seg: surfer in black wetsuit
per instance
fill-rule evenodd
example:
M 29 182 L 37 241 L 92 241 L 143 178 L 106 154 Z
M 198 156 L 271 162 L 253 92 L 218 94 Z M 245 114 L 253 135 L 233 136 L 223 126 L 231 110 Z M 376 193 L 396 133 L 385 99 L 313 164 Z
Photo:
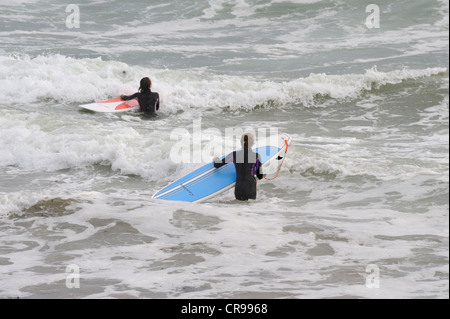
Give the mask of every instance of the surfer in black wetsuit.
M 130 100 L 137 97 L 140 107 L 140 111 L 149 116 L 157 116 L 156 111 L 159 110 L 159 93 L 151 91 L 152 81 L 147 77 L 141 78 L 139 91 L 129 96 L 121 95 L 122 100 Z
M 255 174 L 258 179 L 262 179 L 264 175 L 262 173 L 262 165 L 260 161 L 260 155 L 254 152 L 251 148 L 254 142 L 253 134 L 247 133 L 241 137 L 242 150 L 238 151 L 234 151 L 221 160 L 217 156 L 214 160 L 214 167 L 218 168 L 228 163 L 234 162 L 237 177 L 235 187 L 235 199 L 245 201 L 249 199 L 256 199 L 257 192 L 256 187 L 256 181 Z

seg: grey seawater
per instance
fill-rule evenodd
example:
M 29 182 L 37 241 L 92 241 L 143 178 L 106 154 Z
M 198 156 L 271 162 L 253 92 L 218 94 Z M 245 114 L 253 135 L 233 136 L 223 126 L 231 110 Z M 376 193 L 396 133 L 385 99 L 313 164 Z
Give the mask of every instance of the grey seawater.
M 448 298 L 448 150 L 448 3 L 441 1 L 380 1 L 381 28 L 369 30 L 365 24 L 367 2 L 311 1 L 237 1 L 143 2 L 97 1 L 80 3 L 80 29 L 67 29 L 65 5 L 40 0 L 1 3 L 0 90 L 0 134 L 11 138 L 0 141 L 0 297 L 9 298 Z M 290 134 L 293 139 L 278 179 L 258 182 L 258 200 L 242 203 L 235 200 L 232 190 L 204 203 L 192 204 L 151 200 L 153 193 L 202 164 L 172 162 L 169 154 L 177 141 L 169 137 L 176 128 L 185 128 L 192 136 L 194 121 L 201 119 L 203 132 L 212 127 L 224 135 L 227 128 L 273 128 Z M 141 75 L 150 75 L 163 98 L 159 119 L 150 122 L 137 114 L 98 114 L 80 111 L 77 105 L 135 90 Z

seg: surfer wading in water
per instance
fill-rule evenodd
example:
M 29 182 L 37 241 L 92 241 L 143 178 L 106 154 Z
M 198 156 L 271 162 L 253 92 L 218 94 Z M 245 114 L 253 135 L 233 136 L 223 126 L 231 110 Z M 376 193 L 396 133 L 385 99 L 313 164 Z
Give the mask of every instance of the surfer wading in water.
M 237 178 L 236 177 L 235 191 L 235 199 L 245 201 L 249 199 L 256 199 L 257 192 L 256 187 L 257 182 L 256 178 L 261 179 L 265 176 L 262 173 L 262 165 L 260 159 L 260 155 L 252 150 L 252 147 L 254 143 L 254 136 L 250 133 L 244 133 L 241 138 L 241 142 L 242 150 L 238 151 L 234 151 L 221 160 L 217 157 L 214 158 L 214 167 L 218 168 L 228 163 L 234 162 Z
M 156 92 L 152 92 L 151 89 L 152 83 L 149 77 L 145 77 L 141 79 L 140 84 L 139 91 L 129 96 L 125 95 L 121 95 L 121 97 L 124 101 L 133 99 L 137 98 L 140 107 L 140 111 L 147 115 L 152 117 L 157 116 L 156 111 L 160 110 L 159 109 L 159 94 Z

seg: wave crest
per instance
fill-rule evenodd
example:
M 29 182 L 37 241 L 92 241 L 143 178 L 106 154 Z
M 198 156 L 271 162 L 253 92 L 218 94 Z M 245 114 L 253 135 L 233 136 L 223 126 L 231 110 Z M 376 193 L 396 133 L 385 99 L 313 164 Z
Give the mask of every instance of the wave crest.
M 144 76 L 150 76 L 153 81 L 153 89 L 160 93 L 163 104 L 162 111 L 173 113 L 183 110 L 226 109 L 247 111 L 262 107 L 281 107 L 300 105 L 305 107 L 324 106 L 345 100 L 354 99 L 364 93 L 388 84 L 398 84 L 402 82 L 447 73 L 447 68 L 437 67 L 418 70 L 406 69 L 383 72 L 377 70 L 376 65 L 362 74 L 353 74 L 331 75 L 322 73 L 283 82 L 263 81 L 252 78 L 227 75 L 208 74 L 200 71 L 185 71 L 161 69 L 150 69 L 138 66 L 132 66 L 116 61 L 104 61 L 100 58 L 75 59 L 61 55 L 37 56 L 38 57 L 20 56 L 0 57 L 0 84 L 3 101 L 10 104 L 38 104 L 43 101 L 53 100 L 65 104 L 75 103 L 80 104 L 131 93 L 137 90 L 139 81 Z

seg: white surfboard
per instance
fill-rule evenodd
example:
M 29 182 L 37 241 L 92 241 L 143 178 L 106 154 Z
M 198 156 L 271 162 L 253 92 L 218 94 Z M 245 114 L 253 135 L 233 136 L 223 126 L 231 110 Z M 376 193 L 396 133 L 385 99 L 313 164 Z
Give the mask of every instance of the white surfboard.
M 98 102 L 87 104 L 79 105 L 79 107 L 96 112 L 123 112 L 128 111 L 135 110 L 139 109 L 139 104 L 137 100 L 138 99 L 134 99 L 126 101 L 122 100 L 120 97 L 114 99 Z
M 196 202 L 200 202 L 216 196 L 233 187 L 236 181 L 236 171 L 233 163 L 229 163 L 224 165 L 219 168 L 214 168 L 214 162 L 210 162 L 187 175 L 177 180 L 154 194 L 153 198 L 158 199 L 175 201 Z M 262 168 L 263 174 L 273 177 L 279 172 L 288 148 L 291 138 L 288 134 L 284 134 L 258 144 L 252 149 L 261 156 Z

